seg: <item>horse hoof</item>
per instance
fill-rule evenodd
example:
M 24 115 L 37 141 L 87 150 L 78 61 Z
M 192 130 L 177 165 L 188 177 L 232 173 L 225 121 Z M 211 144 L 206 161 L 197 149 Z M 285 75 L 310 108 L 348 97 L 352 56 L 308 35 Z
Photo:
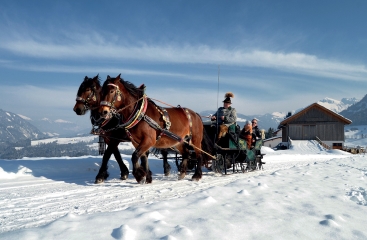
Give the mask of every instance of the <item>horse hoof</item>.
M 170 172 L 166 172 L 165 171 L 164 176 L 169 176 L 170 174 Z
M 124 180 L 128 179 L 128 175 L 121 175 L 120 179 L 123 180 Z
M 146 182 L 146 178 L 145 177 L 143 178 L 139 181 L 139 184 L 145 184 Z
M 192 178 L 192 181 L 196 181 L 196 182 L 200 180 L 201 178 L 201 176 L 199 175 L 194 174 Z
M 185 174 L 179 174 L 178 176 L 178 180 L 181 180 L 185 178 Z
M 103 178 L 99 178 L 95 180 L 95 184 L 100 184 L 104 182 L 104 179 Z

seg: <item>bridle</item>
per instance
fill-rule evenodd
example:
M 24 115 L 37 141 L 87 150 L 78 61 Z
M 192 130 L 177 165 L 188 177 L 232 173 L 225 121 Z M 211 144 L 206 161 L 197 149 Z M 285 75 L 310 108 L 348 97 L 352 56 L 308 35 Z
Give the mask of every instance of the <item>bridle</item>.
M 92 89 L 90 94 L 89 95 L 86 99 L 83 98 L 78 96 L 76 97 L 76 101 L 79 102 L 83 103 L 83 104 L 85 108 L 85 110 L 92 110 L 92 108 L 91 108 L 89 103 L 92 99 L 94 102 L 98 100 L 97 99 L 95 92 L 95 85 Z M 95 107 L 98 108 L 98 107 L 99 106 Z
M 114 84 L 110 83 L 106 85 L 111 86 L 113 86 L 115 89 L 115 94 L 111 102 L 106 101 L 102 101 L 100 102 L 100 106 L 106 106 L 110 108 L 112 111 L 112 109 L 116 110 L 114 105 L 116 101 L 121 101 L 122 93 L 119 88 L 116 84 Z

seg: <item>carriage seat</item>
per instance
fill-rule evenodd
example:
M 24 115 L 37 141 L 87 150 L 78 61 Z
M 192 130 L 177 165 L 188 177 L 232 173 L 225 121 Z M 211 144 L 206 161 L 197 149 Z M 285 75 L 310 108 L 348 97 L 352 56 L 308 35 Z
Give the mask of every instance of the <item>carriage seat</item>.
M 235 123 L 231 124 L 233 125 L 228 126 L 224 125 L 225 124 L 220 125 L 218 131 L 218 135 L 216 141 L 217 144 L 222 147 L 225 148 L 237 149 L 239 132 L 240 131 L 240 127 Z

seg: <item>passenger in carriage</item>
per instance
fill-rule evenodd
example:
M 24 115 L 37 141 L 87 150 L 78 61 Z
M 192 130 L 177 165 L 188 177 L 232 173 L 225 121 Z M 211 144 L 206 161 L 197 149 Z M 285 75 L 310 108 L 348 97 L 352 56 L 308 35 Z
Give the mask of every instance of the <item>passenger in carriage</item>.
M 225 98 L 223 102 L 223 107 L 220 107 L 215 114 L 212 115 L 211 119 L 212 121 L 217 120 L 217 116 L 218 118 L 218 125 L 224 124 L 225 125 L 229 127 L 235 123 L 237 119 L 236 109 L 232 107 L 231 106 L 231 98 L 234 98 L 234 94 L 230 92 L 228 92 L 225 94 Z
M 255 146 L 256 141 L 262 139 L 261 133 L 258 127 L 257 122 L 258 124 L 258 119 L 254 118 L 251 122 L 252 122 L 252 132 L 253 130 L 252 139 L 252 146 Z
M 259 129 L 257 123 L 258 125 L 258 119 L 254 118 L 251 122 L 252 122 L 252 128 L 254 133 L 256 137 L 256 140 L 261 139 L 261 133 Z
M 249 149 L 253 147 L 252 141 L 253 135 L 252 125 L 250 121 L 247 121 L 244 126 L 240 133 L 239 137 L 245 140 Z

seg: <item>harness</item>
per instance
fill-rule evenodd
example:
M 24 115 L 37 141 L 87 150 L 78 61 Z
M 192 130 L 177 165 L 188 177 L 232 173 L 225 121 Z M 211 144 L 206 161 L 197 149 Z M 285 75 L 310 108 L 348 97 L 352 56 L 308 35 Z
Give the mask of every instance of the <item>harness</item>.
M 160 107 L 155 105 L 156 110 L 160 113 L 164 122 L 164 127 L 162 128 L 159 124 L 146 114 L 147 107 L 150 100 L 144 92 L 142 97 L 137 100 L 134 109 L 126 121 L 117 125 L 115 128 L 106 130 L 106 131 L 110 131 L 119 128 L 124 128 L 127 135 L 132 141 L 136 142 L 133 137 L 129 130 L 135 126 L 142 120 L 148 123 L 149 126 L 161 133 L 157 136 L 156 141 L 160 140 L 162 136 L 166 136 L 179 142 L 185 141 L 179 136 L 169 131 L 171 126 L 169 115 L 166 109 Z M 123 109 L 117 110 L 113 107 L 116 100 L 119 101 L 121 100 L 121 92 L 118 86 L 114 84 L 108 84 L 116 88 L 116 92 L 112 102 L 101 101 L 100 106 L 107 106 L 111 108 L 111 112 L 116 115 L 116 114 Z M 184 111 L 189 122 L 190 131 L 189 136 L 185 140 L 191 139 L 192 135 L 192 120 L 191 116 L 189 112 L 186 108 L 183 108 L 179 105 L 178 107 Z M 105 126 L 109 120 L 102 123 L 101 127 Z M 145 93 L 145 87 L 143 84 L 141 87 Z

